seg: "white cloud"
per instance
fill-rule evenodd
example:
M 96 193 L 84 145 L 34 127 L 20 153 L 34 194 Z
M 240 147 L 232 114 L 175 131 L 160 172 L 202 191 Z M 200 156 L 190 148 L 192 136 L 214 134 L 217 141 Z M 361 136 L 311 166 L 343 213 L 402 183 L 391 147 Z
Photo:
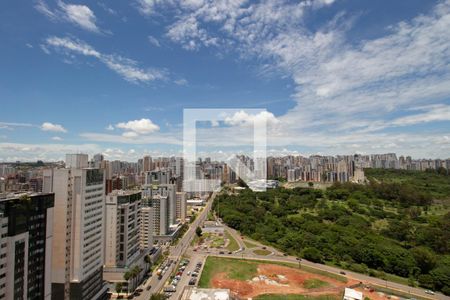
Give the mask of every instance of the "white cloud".
M 94 13 L 88 6 L 79 4 L 67 4 L 60 0 L 57 3 L 58 7 L 53 9 L 50 8 L 44 0 L 37 0 L 35 6 L 37 10 L 49 18 L 53 21 L 64 21 L 69 22 L 85 30 L 97 33 L 100 33 L 101 31 L 96 23 L 97 19 Z
M 131 134 L 122 135 L 106 134 L 90 132 L 85 132 L 80 134 L 80 137 L 90 141 L 105 143 L 135 144 L 140 145 L 156 144 L 175 145 L 182 145 L 182 137 L 177 133 L 154 133 L 147 135 L 134 135 L 132 131 L 127 131 L 124 133 L 131 132 Z
M 59 6 L 64 13 L 67 19 L 68 20 L 73 23 L 86 30 L 94 32 L 100 32 L 100 31 L 96 24 L 96 18 L 94 13 L 89 7 L 85 5 L 66 4 L 60 0 Z
M 54 136 L 53 138 L 52 136 L 52 140 L 57 141 L 62 141 L 63 139 L 62 138 L 58 136 Z
M 45 131 L 58 132 L 66 133 L 67 131 L 62 125 L 50 123 L 51 122 L 44 122 L 41 126 L 41 130 Z
M 16 127 L 33 127 L 34 125 L 27 123 L 8 122 L 7 122 L 0 122 L 0 129 L 10 129 L 10 130 Z
M 133 131 L 127 131 L 129 132 L 124 132 L 122 135 L 123 137 L 128 138 L 135 138 L 139 136 L 138 133 L 137 133 Z
M 442 0 L 429 12 L 386 28 L 384 36 L 370 39 L 356 40 L 349 36 L 349 30 L 357 21 L 357 16 L 339 13 L 327 23 L 312 30 L 305 26 L 304 17 L 318 9 L 325 9 L 336 1 L 324 0 L 294 2 L 281 0 L 256 2 L 242 1 L 199 1 L 186 4 L 182 1 L 169 3 L 179 10 L 174 22 L 167 27 L 167 37 L 189 50 L 195 50 L 203 46 L 219 45 L 227 51 L 235 50 L 244 58 L 255 58 L 260 62 L 263 75 L 279 75 L 291 78 L 295 85 L 295 92 L 293 96 L 296 106 L 278 119 L 282 122 L 278 132 L 272 132 L 274 139 L 289 144 L 297 144 L 299 134 L 310 137 L 312 144 L 318 139 L 325 145 L 330 141 L 339 142 L 334 137 L 341 136 L 346 140 L 348 134 L 357 132 L 360 140 L 352 139 L 348 145 L 370 148 L 368 140 L 387 147 L 397 145 L 393 134 L 380 132 L 389 127 L 402 127 L 439 121 L 448 121 L 448 107 L 438 103 L 448 102 L 450 91 L 450 36 L 447 31 L 450 26 L 450 0 Z M 411 107 L 422 106 L 436 105 L 418 114 L 410 110 Z M 390 121 L 389 115 L 407 115 Z M 214 44 L 205 45 L 208 39 L 214 39 Z M 367 136 L 371 131 L 380 133 Z M 306 146 L 309 141 L 301 139 Z M 162 3 L 155 3 L 154 9 Z M 391 140 L 387 144 L 382 140 Z
M 149 40 L 150 44 L 156 47 L 161 47 L 160 42 L 154 37 L 150 35 L 148 37 L 148 42 Z
M 105 129 L 109 131 L 113 131 L 114 130 L 114 126 L 111 124 L 109 124 Z
M 174 83 L 180 86 L 186 86 L 188 85 L 188 81 L 186 79 L 182 78 L 182 79 L 175 80 Z
M 50 161 L 63 160 L 66 153 L 75 153 L 81 150 L 85 153 L 93 154 L 101 152 L 101 148 L 94 144 L 62 144 L 58 143 L 42 144 L 9 143 L 0 143 L 0 159 L 7 161 L 34 161 L 39 160 Z
M 404 117 L 399 118 L 393 121 L 391 125 L 404 126 L 430 122 L 441 121 L 450 121 L 450 105 L 434 105 L 429 107 L 422 107 L 417 110 L 425 110 L 425 113 L 411 115 Z
M 250 126 L 267 125 L 274 125 L 279 123 L 279 121 L 271 112 L 263 111 L 257 114 L 249 114 L 242 110 L 235 113 L 231 116 L 226 117 L 224 121 L 225 124 L 233 126 Z
M 73 53 L 85 56 L 96 58 L 127 81 L 135 83 L 145 83 L 157 80 L 161 80 L 165 78 L 164 71 L 156 69 L 143 69 L 137 66 L 137 62 L 133 60 L 114 54 L 104 54 L 96 50 L 88 44 L 82 41 L 73 39 L 66 37 L 62 38 L 53 36 L 46 39 L 44 45 L 47 49 L 51 47 L 58 51 L 70 56 Z
M 133 133 L 138 134 L 148 134 L 154 132 L 159 131 L 159 126 L 155 124 L 149 119 L 143 118 L 144 119 L 130 121 L 126 122 L 122 122 L 115 125 L 117 126 L 115 127 L 131 131 L 127 137 L 134 137 L 130 135 Z

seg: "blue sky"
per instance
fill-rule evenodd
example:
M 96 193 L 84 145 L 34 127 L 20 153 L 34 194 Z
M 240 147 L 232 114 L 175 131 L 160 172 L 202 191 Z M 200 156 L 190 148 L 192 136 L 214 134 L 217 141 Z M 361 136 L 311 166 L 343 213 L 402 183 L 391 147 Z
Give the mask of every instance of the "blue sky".
M 180 153 L 182 140 L 183 108 L 267 108 L 269 154 L 338 154 L 395 152 L 420 157 L 449 157 L 450 146 L 450 1 L 399 0 L 395 1 L 343 0 L 283 0 L 261 1 L 231 0 L 184 0 L 76 1 L 35 0 L 25 4 L 18 1 L 3 1 L 0 6 L 0 161 L 59 159 L 67 152 L 105 153 L 108 159 L 135 160 L 145 154 L 159 155 Z M 236 137 L 236 132 L 245 132 L 245 119 L 220 128 L 211 128 L 203 137 L 217 150 L 221 144 L 227 152 L 245 141 Z

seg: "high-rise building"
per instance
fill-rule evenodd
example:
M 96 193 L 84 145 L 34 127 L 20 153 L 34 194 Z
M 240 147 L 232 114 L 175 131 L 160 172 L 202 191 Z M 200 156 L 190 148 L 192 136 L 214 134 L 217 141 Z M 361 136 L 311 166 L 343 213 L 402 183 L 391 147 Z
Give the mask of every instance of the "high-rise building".
M 35 194 L 27 193 L 25 194 L 8 196 L 0 200 L 0 299 L 51 299 L 51 276 L 52 238 L 54 194 L 48 193 L 41 193 Z
M 104 257 L 104 245 L 105 185 L 104 170 L 88 168 L 88 156 L 84 154 L 66 155 L 66 168 L 44 170 L 44 192 L 53 192 L 55 195 L 52 260 L 52 299 L 99 299 L 105 294 L 106 290 L 102 277 Z
M 183 223 L 185 222 L 186 216 L 186 193 L 184 192 L 177 192 L 176 195 L 176 219 L 178 219 Z
M 143 161 L 143 171 L 146 172 L 153 170 L 153 164 L 151 156 L 144 156 Z
M 151 228 L 153 229 L 153 235 L 167 235 L 169 232 L 169 227 L 168 204 L 168 196 L 156 195 L 151 198 L 151 204 L 153 215 L 152 219 L 153 223 Z
M 106 226 L 105 259 L 105 267 L 129 267 L 135 262 L 141 253 L 140 249 L 141 211 L 142 199 L 141 192 L 137 191 L 128 191 L 116 190 L 106 196 Z
M 141 211 L 141 229 L 140 233 L 141 235 L 140 241 L 142 250 L 143 249 L 151 249 L 153 246 L 153 236 L 155 231 L 154 228 L 154 211 L 153 207 L 149 206 L 142 206 Z

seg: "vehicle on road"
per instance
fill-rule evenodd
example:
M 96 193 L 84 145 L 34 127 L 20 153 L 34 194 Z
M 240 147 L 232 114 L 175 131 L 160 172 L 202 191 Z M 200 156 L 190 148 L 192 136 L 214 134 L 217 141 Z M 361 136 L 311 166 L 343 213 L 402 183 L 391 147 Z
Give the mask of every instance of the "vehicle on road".
M 431 295 L 435 295 L 435 292 L 430 290 L 426 290 L 425 293 Z
M 338 272 L 342 275 L 346 275 L 346 272 L 342 271 Z
M 150 285 L 146 287 L 147 292 L 148 291 L 153 287 Z

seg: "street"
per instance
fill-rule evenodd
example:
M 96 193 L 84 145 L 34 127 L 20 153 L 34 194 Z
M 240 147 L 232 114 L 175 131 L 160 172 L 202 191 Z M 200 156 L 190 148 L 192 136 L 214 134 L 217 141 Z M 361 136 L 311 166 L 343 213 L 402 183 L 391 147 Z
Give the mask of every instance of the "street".
M 170 246 L 168 259 L 174 261 L 169 268 L 164 274 L 160 281 L 154 273 L 152 275 L 143 287 L 143 291 L 140 296 L 136 297 L 136 299 L 148 300 L 152 294 L 156 294 L 160 292 L 164 286 L 165 282 L 169 279 L 181 257 L 185 252 L 190 245 L 190 243 L 195 234 L 195 229 L 202 224 L 211 208 L 212 207 L 212 203 L 217 193 L 215 192 L 208 200 L 208 201 L 201 213 L 197 217 L 186 232 L 183 237 L 182 236 L 175 246 Z M 183 286 L 180 284 L 176 290 L 182 290 Z M 148 285 L 152 287 L 148 291 L 147 289 Z

